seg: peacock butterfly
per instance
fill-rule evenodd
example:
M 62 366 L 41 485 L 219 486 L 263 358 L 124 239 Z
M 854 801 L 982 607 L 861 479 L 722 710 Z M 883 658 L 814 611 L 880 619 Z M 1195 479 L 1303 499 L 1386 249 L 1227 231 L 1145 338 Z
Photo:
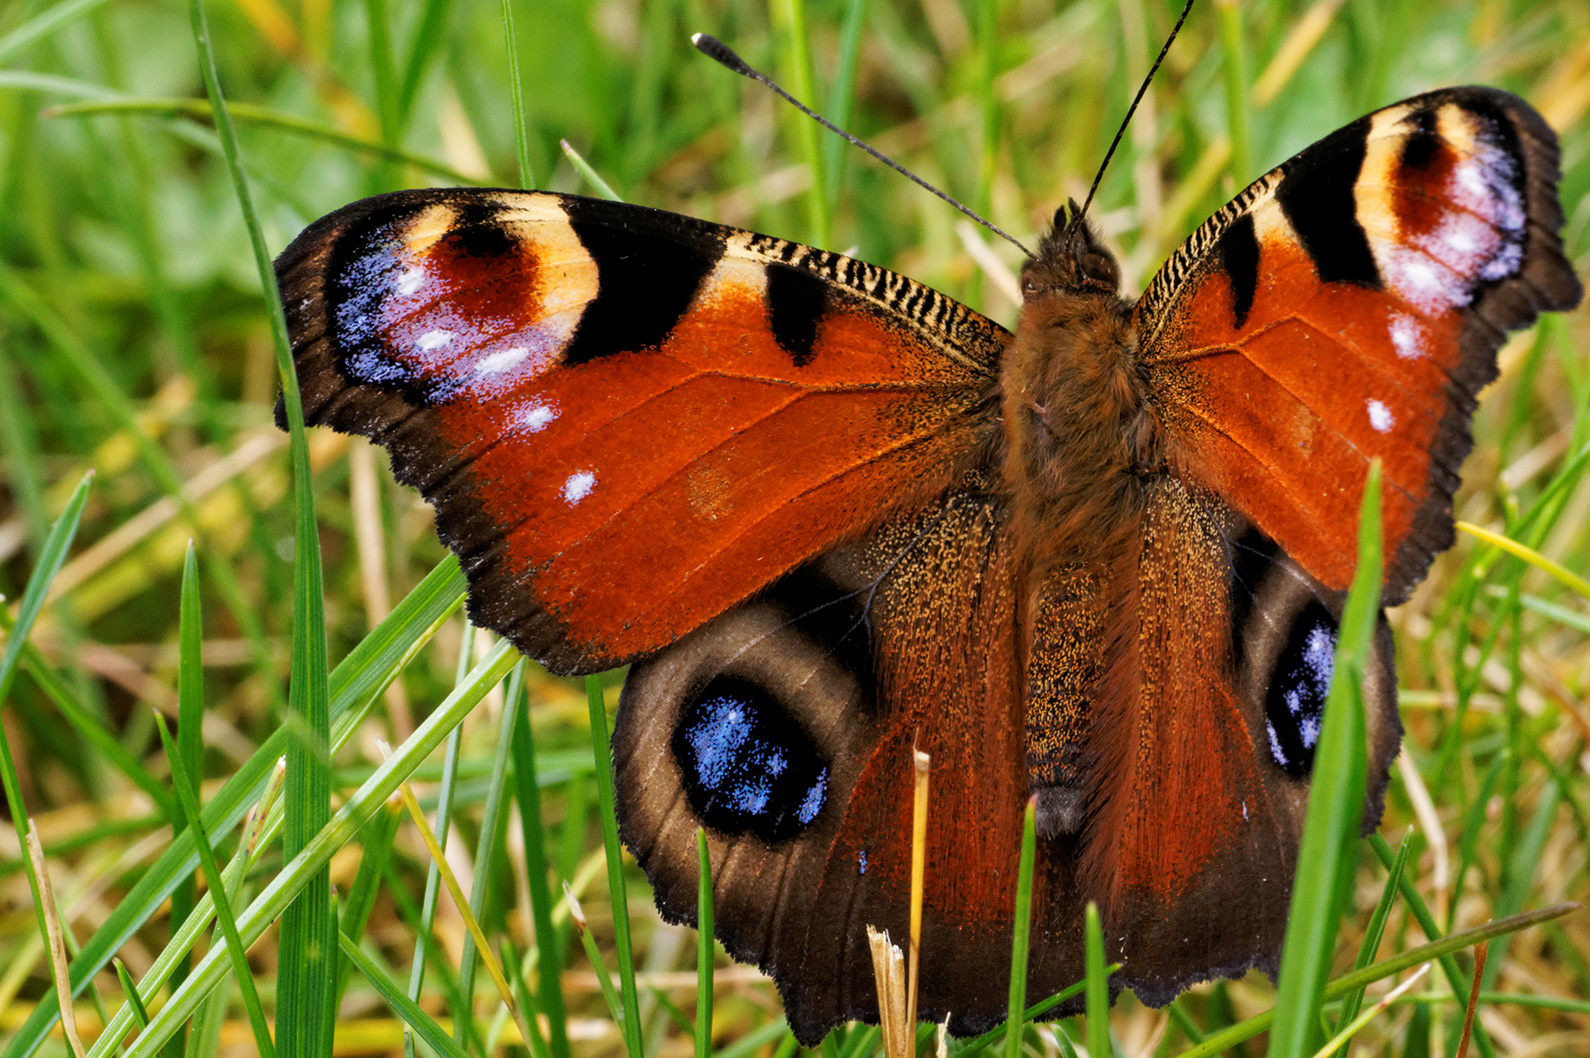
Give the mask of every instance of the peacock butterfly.
M 1469 86 L 1409 98 L 1340 129 L 1256 181 L 1194 232 L 1133 303 L 1118 294 L 1118 266 L 1074 208 L 1063 210 L 1020 278 L 1025 301 L 1014 334 L 942 294 L 894 273 L 835 253 L 639 206 L 512 190 L 417 189 L 355 202 L 308 227 L 276 262 L 308 421 L 372 438 L 436 508 L 438 533 L 468 571 L 471 615 L 559 674 L 631 665 L 613 738 L 621 827 L 669 919 L 694 920 L 697 826 L 709 834 L 718 936 L 731 954 L 773 975 L 802 1042 L 845 1018 L 877 1018 L 865 925 L 902 929 L 907 913 L 911 739 L 935 762 L 919 1010 L 964 1034 L 1003 1019 L 1021 812 L 1035 794 L 1041 831 L 1029 990 L 1045 996 L 1080 977 L 1082 905 L 1097 899 L 1124 985 L 1157 1006 L 1197 981 L 1276 967 L 1343 594 L 1353 570 L 1355 515 L 1371 458 L 1384 461 L 1385 605 L 1402 602 L 1453 537 L 1452 500 L 1476 402 L 1506 332 L 1578 303 L 1582 289 L 1562 253 L 1556 136 L 1528 104 L 1500 90 Z M 1399 736 L 1390 634 L 1382 616 L 1367 691 L 1370 773 L 1364 827 L 1376 825 Z

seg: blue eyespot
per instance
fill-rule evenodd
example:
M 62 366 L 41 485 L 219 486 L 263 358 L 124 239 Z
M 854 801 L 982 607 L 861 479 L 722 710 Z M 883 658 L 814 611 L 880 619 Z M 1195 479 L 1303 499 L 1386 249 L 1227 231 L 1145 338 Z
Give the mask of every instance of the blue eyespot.
M 1310 772 L 1320 732 L 1324 707 L 1332 676 L 1337 639 L 1337 622 L 1319 601 L 1310 601 L 1294 620 L 1288 640 L 1277 661 L 1266 696 L 1266 726 L 1271 752 L 1277 764 L 1291 776 L 1301 778 Z
M 734 833 L 750 831 L 769 843 L 794 837 L 813 823 L 825 803 L 829 767 L 808 733 L 766 690 L 742 680 L 720 677 L 684 708 L 671 743 L 691 806 L 704 823 L 720 831 Z

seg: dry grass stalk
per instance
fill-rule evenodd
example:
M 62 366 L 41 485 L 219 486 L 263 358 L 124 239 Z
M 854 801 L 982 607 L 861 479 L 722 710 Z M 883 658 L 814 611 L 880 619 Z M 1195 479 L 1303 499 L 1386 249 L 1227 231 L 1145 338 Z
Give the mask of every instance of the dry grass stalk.
M 886 1058 L 910 1058 L 912 1049 L 908 1041 L 910 1036 L 907 1010 L 905 960 L 901 949 L 890 941 L 887 931 L 880 931 L 869 924 L 867 933 L 872 955 L 879 1005 L 879 1018 Z
M 906 999 L 906 1024 L 914 1039 L 917 1010 L 922 907 L 925 878 L 925 858 L 930 756 L 913 745 L 914 791 L 913 810 L 912 865 L 910 900 L 909 965 Z
M 48 945 L 62 1018 L 62 1024 L 69 1045 L 76 1058 L 83 1058 L 85 1051 L 77 1028 L 63 931 L 47 869 L 43 849 L 34 824 L 30 817 L 26 834 L 27 850 L 38 881 L 41 909 L 46 925 Z
M 1469 1045 L 1474 1022 L 1476 1016 L 1483 975 L 1488 952 L 1488 942 L 1477 946 L 1475 953 L 1475 963 L 1473 975 L 1473 983 L 1467 1005 L 1462 1033 L 1457 1051 L 1457 1058 L 1467 1058 Z

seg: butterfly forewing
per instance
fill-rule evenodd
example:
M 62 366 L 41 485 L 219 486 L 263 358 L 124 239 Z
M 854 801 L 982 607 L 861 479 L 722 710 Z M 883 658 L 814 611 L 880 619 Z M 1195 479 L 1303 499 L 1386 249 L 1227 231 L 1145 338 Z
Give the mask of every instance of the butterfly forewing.
M 311 226 L 277 263 L 309 421 L 364 434 L 389 447 L 398 478 L 417 486 L 437 508 L 439 532 L 471 574 L 471 614 L 561 672 L 609 668 L 670 643 L 836 541 L 858 535 L 894 511 L 922 506 L 940 494 L 976 449 L 1004 332 L 973 312 L 894 273 L 788 242 L 637 207 L 550 194 L 437 190 L 397 193 L 350 206 Z
M 1372 457 L 1385 464 L 1386 599 L 1395 605 L 1423 575 L 1432 556 L 1452 542 L 1451 499 L 1471 438 L 1469 420 L 1477 391 L 1495 375 L 1495 352 L 1508 330 L 1529 324 L 1543 310 L 1572 308 L 1582 291 L 1561 250 L 1556 137 L 1527 103 L 1493 89 L 1461 87 L 1416 97 L 1349 124 L 1262 178 L 1196 232 L 1155 278 L 1135 311 L 1143 357 L 1164 423 L 1179 443 L 1174 456 L 1189 475 L 1214 487 L 1331 588 L 1345 588 L 1354 569 L 1354 522 L 1339 513 L 1355 506 Z

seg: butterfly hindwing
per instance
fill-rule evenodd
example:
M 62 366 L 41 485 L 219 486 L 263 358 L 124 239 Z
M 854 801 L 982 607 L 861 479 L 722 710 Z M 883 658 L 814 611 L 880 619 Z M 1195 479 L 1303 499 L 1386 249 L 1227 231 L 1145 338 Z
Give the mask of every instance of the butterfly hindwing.
M 371 437 L 388 448 L 398 479 L 418 487 L 437 509 L 439 532 L 471 574 L 471 614 L 559 672 L 595 672 L 659 649 L 840 539 L 857 536 L 892 512 L 927 503 L 976 449 L 1004 331 L 950 299 L 891 272 L 781 240 L 639 207 L 559 195 L 481 189 L 399 192 L 354 204 L 313 224 L 277 262 L 308 421 Z
M 1197 981 L 1277 965 L 1342 596 L 1324 587 L 1219 501 L 1170 481 L 1151 502 L 1125 586 L 1051 578 L 1063 601 L 1041 607 L 1032 650 L 1046 661 L 1021 673 L 1018 569 L 1003 503 L 976 490 L 952 491 L 939 507 L 828 553 L 631 671 L 614 736 L 621 828 L 670 919 L 694 922 L 697 887 L 695 828 L 706 830 L 713 867 L 715 923 L 727 951 L 775 976 L 796 1036 L 812 1043 L 841 1019 L 877 1017 L 866 925 L 904 934 L 909 873 L 912 744 L 932 755 L 920 1012 L 964 1036 L 989 1029 L 1004 1017 L 1021 815 L 1028 796 L 1053 792 L 1033 762 L 1046 699 L 1082 688 L 1089 707 L 1068 717 L 1081 789 L 1074 826 L 1049 825 L 1038 846 L 1029 993 L 1034 1002 L 1082 977 L 1081 905 L 1098 900 L 1123 971 L 1117 982 L 1157 1006 Z M 1367 698 L 1371 761 L 1364 825 L 1376 822 L 1398 736 L 1389 636 L 1381 622 Z M 1072 609 L 1097 607 L 1095 622 L 1065 620 Z
M 1027 788 L 1024 772 L 1013 558 L 1002 504 L 976 489 L 954 490 L 936 508 L 830 553 L 631 672 L 614 737 L 621 825 L 668 917 L 694 921 L 697 886 L 694 828 L 705 827 L 711 852 L 717 933 L 732 956 L 763 966 L 778 982 L 795 1035 L 811 1045 L 842 1018 L 876 1018 L 876 995 L 865 928 L 876 925 L 903 944 L 908 924 L 913 744 L 932 756 L 920 1011 L 961 1034 L 985 1030 L 1002 1019 L 1007 994 L 1014 881 Z M 1055 849 L 1043 856 L 1037 900 L 1069 902 L 1049 916 L 1066 928 L 1034 949 L 1034 998 L 1071 983 L 1081 962 L 1071 858 Z M 818 767 L 787 783 L 804 753 L 813 753 Z
M 1178 463 L 1242 511 L 1309 571 L 1332 588 L 1345 589 L 1354 567 L 1354 523 L 1339 512 L 1356 508 L 1371 457 L 1385 465 L 1386 603 L 1395 605 L 1422 577 L 1433 555 L 1452 543 L 1451 500 L 1470 442 L 1475 393 L 1496 375 L 1495 353 L 1507 331 L 1530 324 L 1542 310 L 1572 308 L 1582 292 L 1561 251 L 1557 139 L 1525 102 L 1495 89 L 1469 87 L 1432 92 L 1378 111 L 1332 134 L 1256 182 L 1197 231 L 1152 281 L 1135 311 L 1143 362 Z
M 1237 976 L 1253 966 L 1276 973 L 1344 594 L 1329 590 L 1213 494 L 1168 478 L 1150 489 L 1136 554 L 1125 566 L 1125 583 L 1106 588 L 1102 598 L 1110 608 L 1088 735 L 1081 882 L 1103 911 L 1109 946 L 1123 961 L 1122 980 L 1145 1002 L 1158 1007 L 1198 980 Z M 1369 739 L 1369 781 L 1363 819 L 1366 832 L 1378 823 L 1390 764 L 1400 739 L 1389 632 L 1382 617 L 1369 664 L 1364 705 Z M 1064 636 L 1065 629 L 1039 627 L 1038 638 Z

